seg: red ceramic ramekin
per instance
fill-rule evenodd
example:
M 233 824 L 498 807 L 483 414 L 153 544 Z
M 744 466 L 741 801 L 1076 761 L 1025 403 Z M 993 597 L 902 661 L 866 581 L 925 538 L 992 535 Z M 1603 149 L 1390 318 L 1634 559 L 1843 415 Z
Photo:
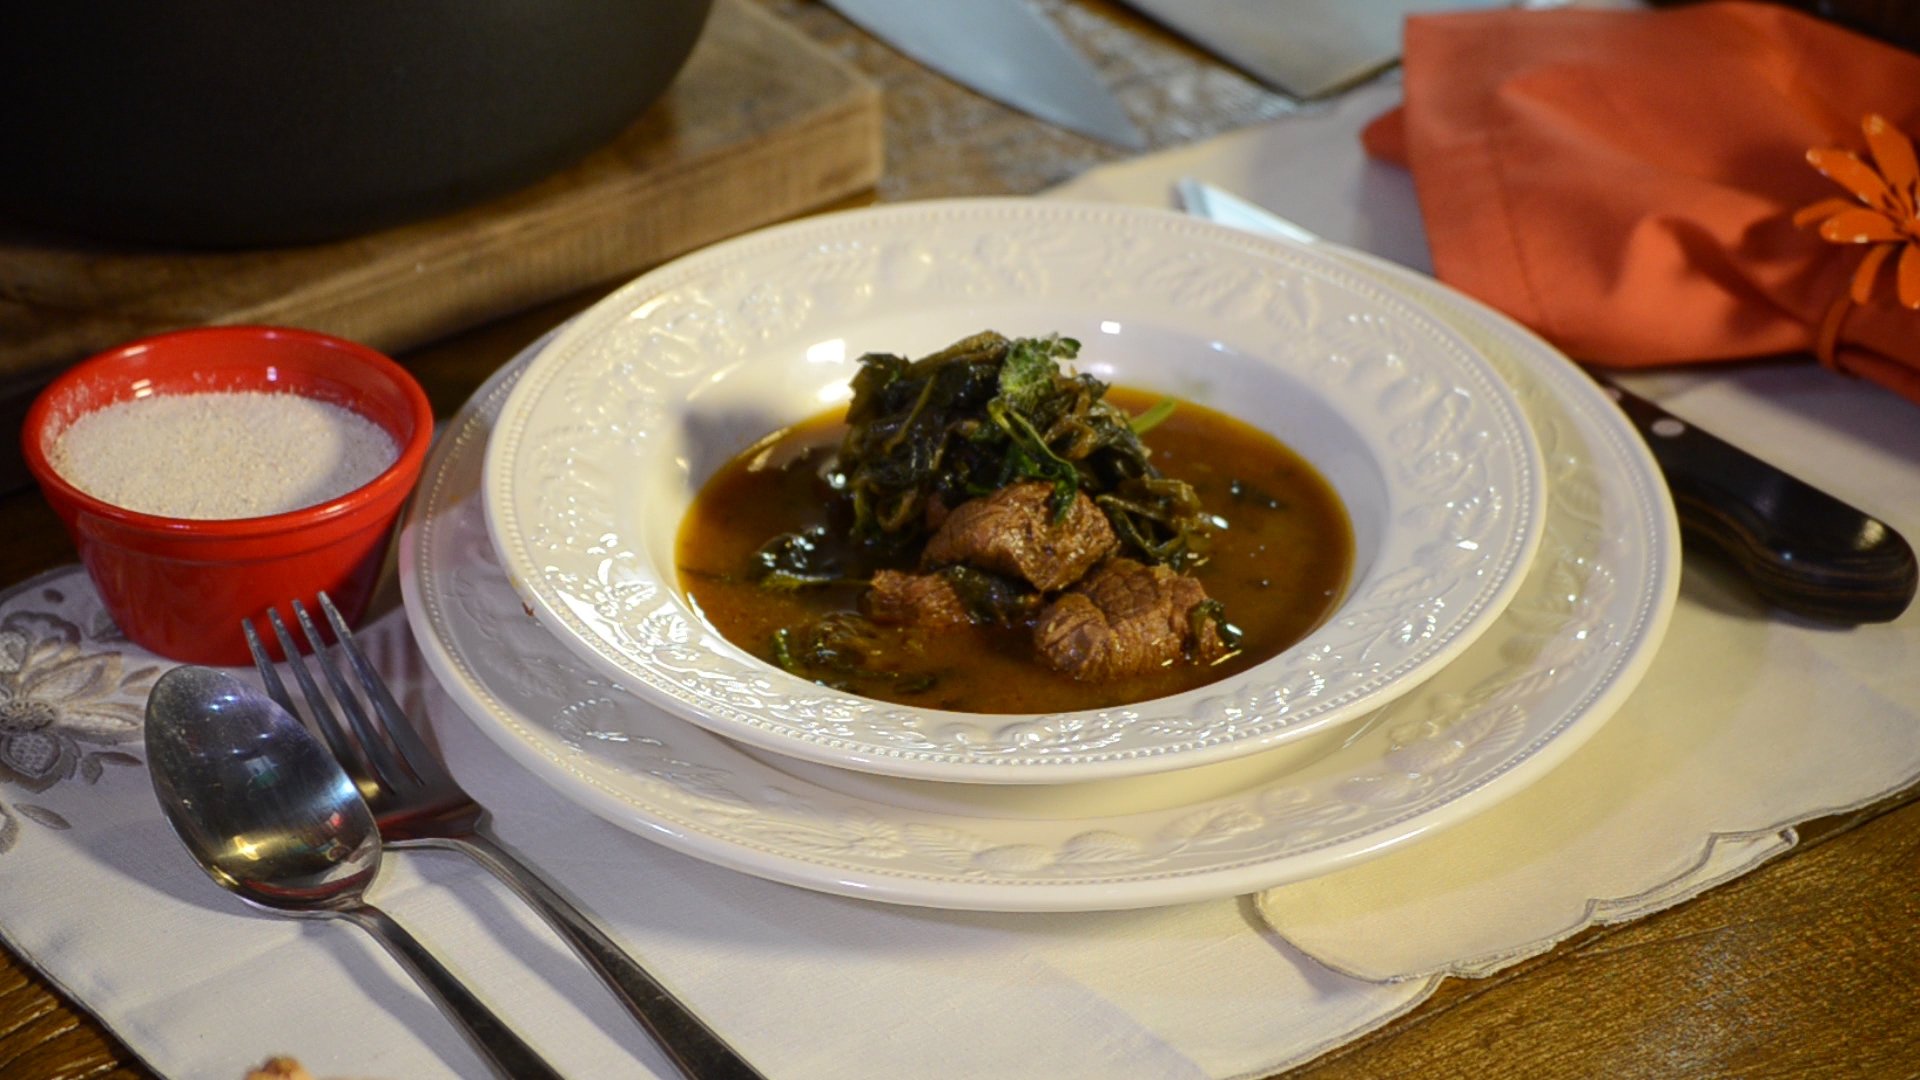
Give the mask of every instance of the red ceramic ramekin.
M 112 617 L 129 640 L 163 657 L 192 664 L 241 665 L 250 662 L 240 624 L 297 598 L 312 607 L 316 593 L 325 590 L 351 623 L 365 613 L 396 519 L 421 471 L 434 428 L 431 407 L 423 390 L 405 369 L 377 351 L 349 341 L 305 330 L 252 326 L 189 329 L 134 341 L 92 357 L 61 374 L 40 393 L 27 414 L 22 433 L 25 461 L 78 548 L 79 555 Z M 47 455 L 66 426 L 89 411 L 148 395 L 226 391 L 292 392 L 349 408 L 383 428 L 401 449 L 396 463 L 361 487 L 328 501 L 281 514 L 243 519 L 193 520 L 141 513 L 106 503 L 75 488 L 52 469 Z

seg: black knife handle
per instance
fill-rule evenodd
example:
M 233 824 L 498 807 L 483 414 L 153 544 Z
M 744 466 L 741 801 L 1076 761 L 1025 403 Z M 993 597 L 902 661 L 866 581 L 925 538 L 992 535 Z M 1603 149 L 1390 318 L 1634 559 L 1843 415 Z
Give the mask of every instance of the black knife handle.
M 1603 379 L 1602 384 L 1646 440 L 1669 485 L 1686 539 L 1706 543 L 1733 560 L 1764 599 L 1783 609 L 1812 619 L 1845 624 L 1890 621 L 1903 613 L 1914 598 L 1920 575 L 1913 550 L 1892 527 Z

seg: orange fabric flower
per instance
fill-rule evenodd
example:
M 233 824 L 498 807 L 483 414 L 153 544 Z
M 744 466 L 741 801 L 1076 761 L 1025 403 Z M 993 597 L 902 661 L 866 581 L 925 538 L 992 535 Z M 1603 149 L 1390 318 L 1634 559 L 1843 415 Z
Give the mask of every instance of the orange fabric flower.
M 1840 327 L 1851 306 L 1870 303 L 1879 271 L 1896 252 L 1895 291 L 1899 304 L 1920 311 L 1920 164 L 1912 141 L 1878 114 L 1868 114 L 1862 125 L 1873 160 L 1871 166 L 1851 151 L 1836 148 L 1810 149 L 1806 158 L 1815 169 L 1851 192 L 1855 199 L 1829 198 L 1801 209 L 1793 219 L 1801 228 L 1818 222 L 1821 237 L 1833 243 L 1872 245 L 1855 271 L 1848 294 L 1836 300 L 1817 335 L 1816 354 L 1832 368 Z
M 1818 171 L 1850 191 L 1860 205 L 1844 198 L 1831 198 L 1806 207 L 1795 215 L 1795 223 L 1803 227 L 1819 221 L 1821 237 L 1834 243 L 1873 244 L 1854 276 L 1850 293 L 1853 302 L 1865 305 L 1871 298 L 1875 278 L 1882 265 L 1899 250 L 1896 286 L 1898 301 L 1910 309 L 1920 309 L 1920 168 L 1912 141 L 1877 114 L 1866 116 L 1863 127 L 1874 162 L 1870 165 L 1848 150 L 1830 148 L 1808 150 L 1807 159 Z

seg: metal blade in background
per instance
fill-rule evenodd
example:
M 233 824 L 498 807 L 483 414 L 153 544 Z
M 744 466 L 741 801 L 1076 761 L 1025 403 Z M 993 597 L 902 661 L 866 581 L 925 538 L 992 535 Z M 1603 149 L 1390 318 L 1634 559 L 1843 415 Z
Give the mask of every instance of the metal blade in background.
M 1054 23 L 1021 0 L 825 0 L 841 15 L 912 59 L 973 90 L 1053 124 L 1131 149 L 1142 149 L 1146 141 L 1086 59 L 1071 45 Z
M 1182 208 L 1191 215 L 1249 232 L 1276 235 L 1300 244 L 1313 244 L 1321 242 L 1318 235 L 1290 220 L 1218 188 L 1189 178 L 1184 178 L 1176 183 L 1176 192 Z
M 1508 5 L 1512 0 L 1122 0 L 1127 4 L 1273 89 L 1305 101 L 1330 95 L 1377 75 L 1396 64 L 1401 50 L 1403 21 L 1407 15 Z

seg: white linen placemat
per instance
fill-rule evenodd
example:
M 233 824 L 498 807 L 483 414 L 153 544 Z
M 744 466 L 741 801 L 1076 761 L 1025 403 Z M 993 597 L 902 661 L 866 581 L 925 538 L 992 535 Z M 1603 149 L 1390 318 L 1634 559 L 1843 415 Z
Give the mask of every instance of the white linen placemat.
M 1570 763 L 1484 816 L 1358 867 L 1264 892 L 1258 906 L 1281 935 L 1335 970 L 1379 980 L 1486 974 L 1540 952 L 1588 925 L 1624 921 L 1682 901 L 1793 846 L 1793 824 L 1874 801 L 1919 781 L 1920 777 L 1920 605 L 1891 624 L 1836 629 L 1767 611 L 1721 564 L 1688 556 L 1679 605 L 1650 673 L 1624 707 Z M 1326 109 L 1095 172 L 1055 191 L 1057 195 L 1169 205 L 1171 185 L 1191 174 L 1279 213 L 1326 239 L 1422 270 L 1430 267 L 1410 177 L 1403 169 L 1367 160 L 1357 134 L 1365 123 L 1397 103 L 1400 89 L 1388 81 L 1353 92 Z M 1891 393 L 1806 365 L 1619 376 L 1628 387 L 1888 522 L 1909 539 L 1920 538 L 1920 412 Z M 1440 304 L 1472 304 L 1456 294 L 1441 294 Z
M 1920 624 L 1911 613 L 1894 624 L 1838 630 L 1768 613 L 1725 568 L 1693 559 L 1663 647 L 1639 689 L 1580 754 L 1581 768 L 1558 770 L 1491 813 L 1414 847 L 1342 873 L 1267 891 L 1258 901 L 1264 914 L 1288 939 L 1334 969 L 1368 979 L 1396 980 L 1440 974 L 1483 975 L 1540 951 L 1591 924 L 1624 921 L 1680 902 L 1792 846 L 1794 822 L 1859 806 L 1920 780 L 1920 672 L 1889 659 L 1920 647 Z M 1858 402 L 1855 418 L 1874 416 L 1900 435 L 1875 447 L 1874 479 L 1900 476 L 1899 452 L 1920 449 L 1920 430 L 1901 427 L 1905 403 L 1863 385 L 1882 400 Z M 1864 505 L 1907 506 L 1892 488 L 1869 480 L 1846 489 Z M 1920 520 L 1902 512 L 1886 519 L 1908 534 Z M 1817 369 L 1797 375 L 1812 388 L 1834 376 Z
M 891 907 L 813 893 L 702 864 L 603 822 L 538 783 L 453 710 L 412 650 L 403 614 L 394 609 L 360 634 L 407 704 L 431 715 L 452 769 L 494 813 L 501 838 L 532 858 L 770 1077 L 1220 1077 L 1262 1074 L 1391 1018 L 1425 997 L 1430 985 L 1372 985 L 1324 970 L 1275 938 L 1242 900 L 1093 915 L 989 915 Z M 167 665 L 118 638 L 82 572 L 69 567 L 16 587 L 0 599 L 0 934 L 165 1077 L 235 1079 L 271 1053 L 295 1055 L 319 1077 L 485 1076 L 480 1061 L 370 937 L 346 923 L 295 920 L 258 912 L 218 888 L 193 865 L 160 814 L 142 760 L 139 721 L 147 687 Z M 449 853 L 390 853 L 373 900 L 413 930 L 567 1076 L 675 1075 L 643 1034 L 545 926 L 480 868 Z

